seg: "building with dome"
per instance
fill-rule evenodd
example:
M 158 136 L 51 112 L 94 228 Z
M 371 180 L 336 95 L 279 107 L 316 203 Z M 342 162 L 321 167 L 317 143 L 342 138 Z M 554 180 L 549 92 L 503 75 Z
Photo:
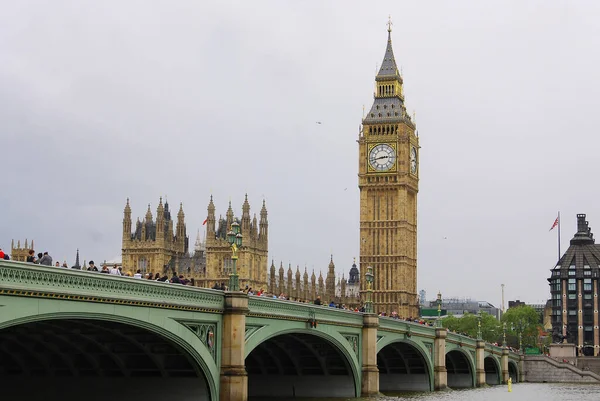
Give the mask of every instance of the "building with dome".
M 596 356 L 600 354 L 600 333 L 598 291 L 598 283 L 600 275 L 600 245 L 596 244 L 585 214 L 577 214 L 577 231 L 570 242 L 570 246 L 551 271 L 550 277 L 548 278 L 552 302 L 552 335 L 555 342 L 565 341 L 576 346 L 579 355 Z

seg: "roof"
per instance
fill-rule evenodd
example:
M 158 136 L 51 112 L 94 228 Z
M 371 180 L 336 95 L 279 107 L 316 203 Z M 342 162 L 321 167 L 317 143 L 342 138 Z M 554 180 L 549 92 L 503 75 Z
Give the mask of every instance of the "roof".
M 557 263 L 554 269 L 567 268 L 574 265 L 576 269 L 583 269 L 585 265 L 591 268 L 596 268 L 600 267 L 600 245 L 596 244 L 588 222 L 587 223 L 585 214 L 577 214 L 577 222 L 578 230 L 570 242 L 570 246 Z
M 385 55 L 378 73 L 376 79 L 381 80 L 393 78 L 400 77 L 395 59 L 393 52 L 392 44 L 391 39 L 391 30 L 388 30 L 388 38 Z

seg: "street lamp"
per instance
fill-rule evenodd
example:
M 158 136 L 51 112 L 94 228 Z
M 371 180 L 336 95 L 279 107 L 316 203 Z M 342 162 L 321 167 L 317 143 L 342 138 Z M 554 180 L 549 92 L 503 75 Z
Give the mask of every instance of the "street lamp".
M 478 340 L 482 340 L 481 323 L 481 312 L 479 312 L 477 318 L 477 327 L 478 325 L 477 338 Z
M 436 321 L 436 327 L 442 327 L 441 320 L 441 310 L 442 300 L 442 296 L 441 292 L 438 292 L 437 297 L 437 306 L 438 318 Z
M 374 279 L 373 268 L 370 266 L 367 267 L 367 273 L 366 271 L 365 276 L 367 283 L 367 298 L 365 304 L 365 312 L 368 313 L 373 313 L 372 292 L 373 292 L 372 287 L 372 286 Z
M 239 291 L 239 278 L 237 272 L 237 267 L 238 253 L 239 249 L 242 245 L 242 235 L 240 232 L 240 225 L 236 222 L 232 222 L 230 231 L 227 234 L 227 240 L 230 245 L 232 250 L 232 254 L 233 270 L 229 277 L 229 291 Z
M 506 322 L 504 322 L 503 325 L 503 342 L 502 347 L 505 348 L 507 347 L 506 338 Z

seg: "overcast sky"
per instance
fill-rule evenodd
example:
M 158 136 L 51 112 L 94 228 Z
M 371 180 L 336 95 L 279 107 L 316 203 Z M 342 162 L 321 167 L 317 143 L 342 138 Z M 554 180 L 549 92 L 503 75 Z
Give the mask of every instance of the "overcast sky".
M 269 258 L 325 272 L 332 252 L 339 273 L 348 271 L 359 248 L 358 135 L 363 108 L 372 104 L 375 69 L 384 56 L 388 13 L 393 18 L 393 44 L 397 62 L 402 66 L 408 111 L 415 111 L 421 146 L 418 206 L 418 289 L 425 289 L 430 300 L 440 289 L 444 297 L 466 297 L 500 304 L 500 284 L 506 284 L 506 298 L 537 302 L 549 298 L 547 278 L 557 259 L 557 231 L 547 231 L 561 210 L 563 253 L 576 229 L 575 213 L 587 213 L 593 231 L 600 231 L 598 171 L 597 164 L 600 85 L 598 75 L 600 40 L 600 3 L 591 1 L 458 1 L 454 2 L 246 1 L 22 1 L 4 2 L 0 14 L 0 161 L 2 173 L 0 247 L 9 249 L 11 239 L 35 238 L 36 252 L 48 250 L 54 258 L 72 264 L 78 247 L 82 259 L 100 261 L 120 255 L 123 208 L 129 196 L 134 218 L 143 217 L 150 202 L 154 215 L 159 197 L 166 194 L 173 208 L 183 201 L 191 244 L 202 224 L 211 192 L 219 215 L 225 213 L 230 198 L 238 216 L 245 192 L 257 214 L 264 196 L 269 212 Z

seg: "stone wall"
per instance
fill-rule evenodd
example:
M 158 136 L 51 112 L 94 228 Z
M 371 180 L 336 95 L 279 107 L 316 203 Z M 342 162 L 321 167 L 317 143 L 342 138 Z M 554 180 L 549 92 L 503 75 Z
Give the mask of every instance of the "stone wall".
M 564 362 L 560 362 L 545 356 L 526 356 L 524 362 L 524 381 L 529 382 L 568 383 L 600 383 L 600 375 L 587 371 L 583 371 L 569 363 Z

